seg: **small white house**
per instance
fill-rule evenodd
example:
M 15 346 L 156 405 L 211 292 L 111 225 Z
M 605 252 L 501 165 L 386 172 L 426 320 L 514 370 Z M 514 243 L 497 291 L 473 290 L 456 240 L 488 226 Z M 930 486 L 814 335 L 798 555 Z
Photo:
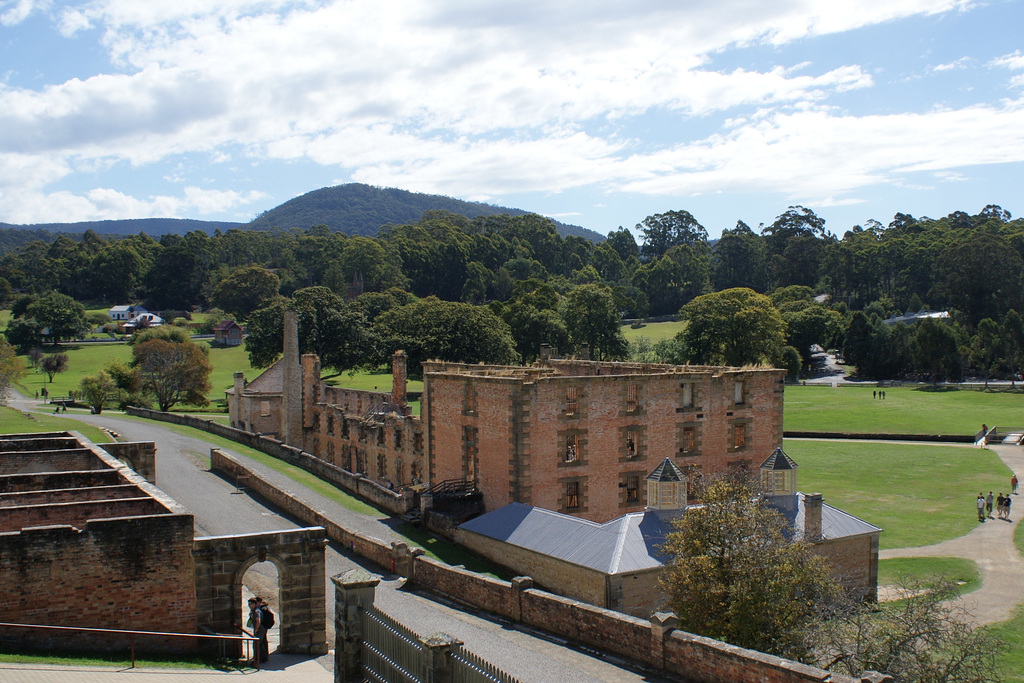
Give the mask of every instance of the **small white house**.
M 117 305 L 112 307 L 108 310 L 108 314 L 111 319 L 115 321 L 124 322 L 129 321 L 139 315 L 148 313 L 147 309 L 139 305 Z
M 127 329 L 132 328 L 141 328 L 156 327 L 162 325 L 165 321 L 159 316 L 152 313 L 145 312 L 135 316 L 122 326 Z

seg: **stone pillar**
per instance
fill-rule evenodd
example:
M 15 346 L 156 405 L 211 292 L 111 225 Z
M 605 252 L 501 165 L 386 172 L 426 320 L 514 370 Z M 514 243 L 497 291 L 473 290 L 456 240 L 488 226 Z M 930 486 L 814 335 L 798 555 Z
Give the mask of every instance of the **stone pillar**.
M 651 643 L 650 662 L 654 668 L 660 670 L 665 668 L 665 639 L 678 625 L 678 618 L 673 614 L 666 612 L 656 612 L 650 617 L 651 627 Z
M 392 371 L 393 379 L 391 395 L 391 402 L 400 406 L 405 406 L 407 403 L 407 354 L 402 350 L 397 350 L 392 357 Z
M 392 568 L 392 572 L 407 579 L 412 579 L 413 567 L 413 556 L 407 543 L 403 542 L 392 542 L 391 546 Z
M 240 405 L 245 386 L 244 372 L 233 372 L 233 383 L 234 395 L 232 400 L 229 400 L 229 414 L 230 426 L 237 428 L 244 428 L 240 423 L 241 418 Z
M 522 621 L 522 616 L 523 610 L 522 606 L 523 596 L 526 590 L 533 588 L 534 584 L 532 577 L 522 576 L 512 578 L 511 585 L 514 597 L 515 614 L 513 616 L 514 621 Z
M 335 631 L 336 635 L 334 677 L 335 683 L 345 683 L 360 674 L 360 654 L 363 634 L 360 626 L 359 607 L 373 605 L 376 587 L 381 580 L 361 569 L 353 569 L 331 578 L 335 588 Z
M 552 357 L 552 349 L 551 345 L 543 342 L 540 346 L 540 361 L 545 362 L 549 361 Z
M 578 351 L 577 357 L 579 360 L 588 361 L 590 360 L 590 351 L 589 344 L 581 344 Z
M 419 640 L 424 649 L 424 668 L 422 682 L 427 683 L 452 683 L 452 670 L 450 665 L 449 654 L 454 647 L 460 646 L 464 642 L 444 633 L 437 633 Z
M 282 395 L 281 438 L 284 443 L 301 449 L 303 445 L 302 432 L 302 398 L 301 371 L 298 344 L 297 312 L 288 308 L 284 313 L 284 333 L 282 367 Z
M 806 542 L 814 542 L 820 539 L 822 535 L 822 494 L 818 493 L 804 494 L 803 506 L 804 508 L 804 531 L 803 540 Z

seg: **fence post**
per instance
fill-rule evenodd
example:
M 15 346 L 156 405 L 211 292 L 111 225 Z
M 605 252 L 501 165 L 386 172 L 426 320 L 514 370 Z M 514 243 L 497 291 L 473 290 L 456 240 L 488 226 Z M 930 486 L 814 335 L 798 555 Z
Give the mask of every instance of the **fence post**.
M 362 569 L 353 569 L 332 577 L 335 588 L 335 629 L 336 635 L 334 677 L 335 683 L 345 683 L 360 674 L 360 654 L 363 636 L 360 621 L 359 608 L 373 605 L 375 594 L 375 589 L 381 580 Z
M 423 683 L 452 683 L 452 668 L 449 655 L 454 647 L 461 646 L 463 642 L 446 633 L 437 633 L 420 640 L 423 646 L 424 668 Z

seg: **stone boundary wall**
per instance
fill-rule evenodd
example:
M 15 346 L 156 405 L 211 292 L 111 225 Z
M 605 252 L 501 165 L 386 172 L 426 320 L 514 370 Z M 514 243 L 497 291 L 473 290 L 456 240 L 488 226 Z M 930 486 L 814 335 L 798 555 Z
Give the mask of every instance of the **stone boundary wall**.
M 211 469 L 236 478 L 245 477 L 246 486 L 269 502 L 311 526 L 323 526 L 329 539 L 347 547 L 350 552 L 370 560 L 386 570 L 404 576 L 419 587 L 442 594 L 458 602 L 661 669 L 695 683 L 723 683 L 740 680 L 754 680 L 764 683 L 856 683 L 856 679 L 680 631 L 665 633 L 652 622 L 534 589 L 529 577 L 518 577 L 510 582 L 492 578 L 425 557 L 421 548 L 410 548 L 404 543 L 389 543 L 374 537 L 347 530 L 252 472 L 236 459 L 218 449 L 211 449 Z
M 361 499 L 392 514 L 402 515 L 414 508 L 415 496 L 412 491 L 392 491 L 370 479 L 322 460 L 311 454 L 277 440 L 221 424 L 215 421 L 182 414 L 163 412 L 128 406 L 126 414 L 195 428 L 234 441 L 301 468 Z
M 814 431 L 784 431 L 783 438 L 836 439 L 867 440 L 898 441 L 947 442 L 956 443 L 974 443 L 974 435 L 926 434 L 901 434 L 867 433 L 822 432 Z

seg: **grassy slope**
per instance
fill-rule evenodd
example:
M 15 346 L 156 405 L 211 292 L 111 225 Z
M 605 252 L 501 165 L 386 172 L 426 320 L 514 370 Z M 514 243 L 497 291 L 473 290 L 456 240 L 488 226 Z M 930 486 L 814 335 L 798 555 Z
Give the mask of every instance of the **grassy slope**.
M 1024 395 L 1008 391 L 992 392 L 965 390 L 932 390 L 928 388 L 905 387 L 885 388 L 886 400 L 872 399 L 873 386 L 839 387 L 809 386 L 786 386 L 784 429 L 792 431 L 830 431 L 834 432 L 948 434 L 974 435 L 984 423 L 990 426 L 1024 426 Z
M 620 328 L 623 334 L 628 341 L 632 341 L 640 337 L 645 337 L 652 342 L 656 342 L 673 338 L 684 329 L 684 323 L 676 321 L 674 322 L 645 323 L 642 327 L 634 328 L 629 325 L 624 325 Z

